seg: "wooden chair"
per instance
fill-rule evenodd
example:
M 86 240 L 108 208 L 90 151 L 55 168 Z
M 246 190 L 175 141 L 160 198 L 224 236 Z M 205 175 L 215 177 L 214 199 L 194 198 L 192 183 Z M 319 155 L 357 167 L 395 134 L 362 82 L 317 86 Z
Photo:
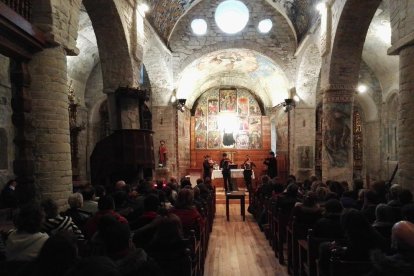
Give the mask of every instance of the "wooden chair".
M 284 244 L 286 243 L 287 235 L 287 227 L 290 216 L 290 211 L 288 212 L 278 208 L 277 215 L 275 223 L 277 226 L 276 238 L 277 240 L 277 254 L 279 259 L 279 263 L 283 265 L 285 264 Z
M 313 225 L 298 223 L 293 216 L 291 224 L 287 226 L 287 232 L 288 254 L 288 271 L 291 275 L 298 276 L 299 274 L 299 241 L 307 238 L 308 229 L 312 229 Z M 302 240 L 301 242 L 302 246 L 307 248 L 307 246 Z

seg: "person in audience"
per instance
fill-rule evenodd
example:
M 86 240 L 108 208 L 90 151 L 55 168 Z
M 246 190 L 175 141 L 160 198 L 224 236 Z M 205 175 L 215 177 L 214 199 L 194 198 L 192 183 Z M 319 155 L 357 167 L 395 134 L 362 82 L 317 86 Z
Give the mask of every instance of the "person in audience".
M 77 240 L 73 233 L 65 231 L 61 231 L 55 235 L 50 237 L 44 244 L 38 256 L 34 262 L 31 276 L 53 276 L 62 275 L 71 268 L 75 264 L 78 259 L 78 253 Z
M 379 181 L 374 181 L 372 185 L 371 186 L 371 190 L 375 192 L 377 196 L 377 199 L 378 203 L 376 204 L 383 203 L 387 203 L 387 187 L 385 181 L 381 180 L 377 180 Z
M 16 229 L 12 230 L 8 235 L 5 243 L 6 247 L 6 257 L 7 261 L 33 261 L 38 255 L 45 242 L 49 238 L 48 234 L 40 232 L 42 224 L 45 218 L 44 212 L 40 205 L 33 203 L 34 204 L 23 205 L 18 211 L 17 216 L 14 222 Z
M 144 204 L 144 211 L 143 213 L 138 219 L 133 222 L 131 222 L 131 229 L 137 229 L 142 227 L 152 222 L 158 215 L 158 211 L 160 207 L 160 202 L 159 197 L 155 194 L 149 194 L 145 197 Z
M 327 187 L 321 186 L 317 188 L 315 192 L 317 199 L 317 203 L 320 205 L 318 206 L 323 206 L 325 203 L 327 196 L 329 192 L 329 188 Z
M 324 208 L 323 217 L 318 220 L 315 224 L 313 228 L 313 232 L 314 236 L 322 238 L 326 238 L 334 240 L 338 240 L 344 238 L 344 232 L 342 228 L 340 223 L 340 219 L 343 209 L 343 207 L 340 202 L 336 199 L 331 199 L 326 202 Z
M 99 211 L 92 217 L 88 220 L 85 226 L 85 234 L 88 239 L 92 238 L 92 237 L 95 233 L 96 232 L 99 221 L 103 216 L 112 216 L 118 221 L 123 224 L 128 224 L 128 223 L 127 219 L 114 211 L 115 206 L 114 201 L 112 197 L 107 195 L 99 199 L 98 206 Z
M 313 225 L 322 215 L 322 210 L 318 204 L 317 201 L 317 197 L 315 193 L 313 192 L 308 192 L 304 197 L 303 202 L 297 202 L 294 207 L 292 211 L 292 215 L 291 216 L 296 218 L 296 222 L 303 224 L 309 225 Z
M 359 194 L 360 190 L 363 190 L 364 186 L 363 180 L 359 179 L 355 179 L 353 182 L 352 189 L 352 198 L 357 201 L 359 198 Z
M 281 210 L 282 213 L 287 214 L 291 212 L 295 205 L 298 201 L 298 188 L 297 184 L 293 183 L 292 183 L 287 186 L 286 191 L 281 194 L 275 198 L 276 202 L 276 208 Z
M 410 221 L 408 222 L 414 223 L 414 203 L 410 203 L 412 204 L 408 204 L 402 207 L 401 212 L 401 213 L 403 220 Z
M 330 181 L 329 189 L 330 191 L 336 194 L 338 199 L 341 197 L 345 190 L 344 191 L 344 187 L 340 182 L 336 181 L 332 181 L 331 183 Z M 347 186 L 347 183 L 346 184 Z
M 374 269 L 370 276 L 387 276 L 391 275 L 398 276 L 410 276 L 414 275 L 414 224 L 407 221 L 400 221 L 393 226 L 392 231 L 392 246 L 395 251 L 395 253 L 389 256 L 380 251 L 374 251 L 371 255 L 371 259 L 374 265 Z
M 189 180 L 187 177 L 183 177 L 180 182 L 180 189 L 183 189 L 188 186 L 189 187 L 193 186 L 191 184 L 190 178 Z
M 94 214 L 98 211 L 98 204 L 95 200 L 95 191 L 94 187 L 90 186 L 85 187 L 81 192 L 84 200 L 81 210 Z
M 116 264 L 112 260 L 107 257 L 101 256 L 93 256 L 87 257 L 82 259 L 73 266 L 64 276 L 125 276 L 121 275 Z
M 353 195 L 353 191 L 345 191 L 342 195 L 340 199 L 341 205 L 342 203 L 343 208 L 348 209 L 350 208 L 359 209 L 358 207 L 359 207 L 357 202 L 354 198 Z
M 0 194 L 0 209 L 3 208 L 16 208 L 18 203 L 18 202 L 15 190 L 16 190 L 17 183 L 18 182 L 14 179 L 8 181 L 2 190 Z
M 333 250 L 335 250 L 337 255 L 340 255 L 342 259 L 349 261 L 365 262 L 369 261 L 371 251 L 376 249 L 385 250 L 387 247 L 384 239 L 371 225 L 361 211 L 350 209 L 343 212 L 340 219 L 342 228 L 344 231 L 345 243 L 329 242 L 321 243 L 319 250 L 319 270 L 321 276 L 329 275 L 329 262 Z
M 374 222 L 376 218 L 375 213 L 376 208 L 379 202 L 379 199 L 377 193 L 373 191 L 369 190 L 365 192 L 364 197 L 364 202 L 363 206 L 361 210 L 362 214 L 366 217 L 370 224 Z
M 187 245 L 183 238 L 183 232 L 180 219 L 175 214 L 167 214 L 161 218 L 156 228 L 155 234 L 148 247 L 147 252 L 159 265 L 165 275 L 186 275 L 186 260 L 187 252 L 186 254 Z
M 82 231 L 87 221 L 91 216 L 92 214 L 81 209 L 83 205 L 83 197 L 81 193 L 74 193 L 68 197 L 68 203 L 70 207 L 66 211 L 61 214 L 63 216 L 69 216 L 72 220 L 79 228 Z
M 384 238 L 387 242 L 387 247 L 390 248 L 391 244 L 391 231 L 392 227 L 396 221 L 396 220 L 393 213 L 392 207 L 389 206 L 385 204 L 382 203 L 377 205 L 376 210 L 376 219 L 372 225 L 374 229 L 378 231 Z
M 200 214 L 195 207 L 193 202 L 194 196 L 193 191 L 189 189 L 182 189 L 179 193 L 175 207 L 170 210 L 171 213 L 176 215 L 180 218 L 183 228 L 184 234 L 187 236 L 190 232 L 190 230 L 195 230 L 198 235 L 199 231 L 204 224 L 204 220 Z
M 97 202 L 99 199 L 100 198 L 106 195 L 106 191 L 105 186 L 101 185 L 97 185 L 93 188 L 95 188 L 95 201 Z
M 395 207 L 401 207 L 401 203 L 399 199 L 400 193 L 402 192 L 402 188 L 401 185 L 397 184 L 394 184 L 390 187 L 389 192 L 387 195 L 388 200 L 387 204 L 390 206 Z
M 272 179 L 277 176 L 278 176 L 277 160 L 273 151 L 270 151 L 268 157 L 264 160 L 263 164 L 266 166 L 267 176 L 271 179 Z
M 121 275 L 161 275 L 161 271 L 154 261 L 152 260 L 142 248 L 133 248 L 130 238 L 131 236 L 129 225 L 123 224 L 113 217 L 106 216 L 100 221 L 96 238 L 100 240 L 103 244 L 105 249 L 106 255 L 114 261 L 117 265 Z
M 121 191 L 127 192 L 128 191 L 128 187 L 125 181 L 123 180 L 118 180 L 115 184 L 114 188 L 114 192 Z
M 78 240 L 83 240 L 84 236 L 81 231 L 76 224 L 72 221 L 71 217 L 67 216 L 63 216 L 59 215 L 58 211 L 58 207 L 55 201 L 49 198 L 50 199 L 45 199 L 40 203 L 43 208 L 46 216 L 46 218 L 42 226 L 42 230 L 50 235 L 54 235 L 61 231 L 70 231 L 75 235 Z

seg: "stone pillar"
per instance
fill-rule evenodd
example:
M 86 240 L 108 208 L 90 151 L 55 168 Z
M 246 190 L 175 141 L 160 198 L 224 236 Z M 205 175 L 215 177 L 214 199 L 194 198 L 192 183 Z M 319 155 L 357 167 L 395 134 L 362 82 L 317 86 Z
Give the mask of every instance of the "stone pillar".
M 30 88 L 32 94 L 33 104 L 33 114 L 34 138 L 35 182 L 42 197 L 51 197 L 61 206 L 65 205 L 68 197 L 72 190 L 72 180 L 69 125 L 67 76 L 66 57 L 63 47 L 56 47 L 47 49 L 35 55 L 29 64 L 29 69 L 32 81 Z
M 339 89 L 335 89 L 329 88 L 324 91 L 323 100 L 323 113 L 322 154 L 322 177 L 324 181 L 329 180 L 346 181 L 351 182 L 353 178 L 353 170 L 352 131 L 352 116 L 353 96 L 354 90 L 339 87 Z
M 413 95 L 414 91 L 414 65 L 413 61 L 414 57 L 414 46 L 409 46 L 401 49 L 399 53 L 400 59 L 400 83 L 399 100 L 398 121 L 398 125 L 397 129 L 398 133 L 398 139 L 399 147 L 398 145 L 399 167 L 399 178 L 398 183 L 402 184 L 404 188 L 408 188 L 414 191 L 414 146 L 413 142 L 414 136 L 414 99 Z

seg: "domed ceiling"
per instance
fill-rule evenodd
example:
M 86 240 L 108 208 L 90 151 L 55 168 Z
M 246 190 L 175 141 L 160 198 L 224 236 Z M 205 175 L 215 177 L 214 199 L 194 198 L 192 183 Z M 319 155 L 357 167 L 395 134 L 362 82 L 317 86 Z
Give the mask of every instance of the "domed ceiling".
M 163 38 L 166 43 L 170 34 L 179 18 L 191 8 L 198 3 L 206 0 L 147 0 L 150 7 L 150 11 L 147 16 L 149 21 L 157 31 L 159 35 Z M 263 2 L 267 2 L 271 4 L 278 10 L 288 17 L 296 30 L 298 39 L 300 41 L 306 33 L 309 28 L 315 21 L 318 15 L 315 6 L 318 0 L 258 0 Z

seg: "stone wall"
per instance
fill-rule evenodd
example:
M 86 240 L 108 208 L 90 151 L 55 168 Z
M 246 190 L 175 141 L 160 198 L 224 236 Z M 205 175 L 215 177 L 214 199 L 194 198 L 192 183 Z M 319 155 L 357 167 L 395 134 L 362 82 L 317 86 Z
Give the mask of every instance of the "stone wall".
M 14 151 L 15 147 L 13 142 L 14 136 L 14 128 L 12 122 L 12 115 L 11 100 L 12 96 L 10 79 L 9 68 L 9 59 L 1 54 L 0 57 L 0 189 L 2 189 L 3 185 L 9 180 L 14 177 L 13 168 L 14 155 Z

